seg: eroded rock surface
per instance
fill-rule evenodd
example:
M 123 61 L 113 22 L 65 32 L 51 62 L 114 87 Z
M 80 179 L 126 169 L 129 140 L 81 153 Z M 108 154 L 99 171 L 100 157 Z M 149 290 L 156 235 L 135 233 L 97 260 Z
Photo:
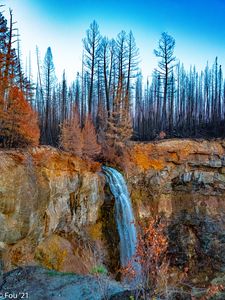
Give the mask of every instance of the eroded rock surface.
M 105 262 L 110 271 L 115 272 L 119 269 L 118 235 L 116 231 L 116 223 L 114 219 L 114 199 L 105 183 L 100 164 L 87 162 L 49 147 L 38 147 L 25 152 L 17 151 L 0 151 L 0 258 L 4 263 L 5 270 L 10 270 L 21 265 L 40 264 L 46 267 L 57 270 L 85 274 L 90 272 L 93 266 L 101 255 L 105 257 Z M 179 272 L 186 268 L 194 285 L 212 281 L 216 278 L 222 278 L 225 270 L 225 238 L 224 234 L 225 190 L 225 142 L 220 140 L 215 141 L 193 140 L 177 140 L 176 139 L 144 144 L 136 143 L 131 144 L 129 162 L 124 173 L 130 191 L 136 218 L 141 219 L 160 214 L 166 218 L 168 222 L 169 247 L 168 256 L 171 266 L 170 272 L 174 278 L 179 278 Z
M 104 200 L 103 192 L 104 178 L 98 174 L 100 164 L 89 163 L 49 147 L 32 148 L 28 151 L 0 151 L 0 251 L 3 258 L 5 269 L 9 270 L 20 265 L 37 262 L 62 271 L 67 270 L 82 272 L 87 272 L 88 268 L 85 267 L 85 261 L 88 261 L 91 255 L 87 249 L 81 248 L 78 241 L 86 231 L 86 227 L 95 224 Z M 83 259 L 84 267 L 80 266 L 77 261 Z M 68 261 L 74 262 L 72 268 Z
M 169 222 L 168 230 L 169 242 L 169 259 L 174 271 L 182 270 L 186 267 L 189 271 L 189 275 L 192 276 L 195 283 L 206 282 L 213 278 L 217 273 L 222 274 L 225 270 L 225 243 L 224 234 L 225 224 L 224 220 L 225 206 L 225 141 L 185 140 L 178 140 L 167 140 L 153 143 L 143 144 L 134 144 L 131 148 L 131 159 L 130 168 L 127 169 L 129 186 L 134 207 L 138 218 L 146 218 L 156 215 L 163 215 Z

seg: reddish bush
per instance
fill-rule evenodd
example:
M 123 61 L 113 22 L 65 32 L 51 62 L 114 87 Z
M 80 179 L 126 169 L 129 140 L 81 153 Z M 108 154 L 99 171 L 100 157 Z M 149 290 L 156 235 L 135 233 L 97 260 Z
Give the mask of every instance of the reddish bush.
M 72 116 L 73 117 L 69 120 L 64 121 L 61 130 L 60 142 L 60 146 L 65 150 L 71 152 L 76 155 L 78 156 L 82 156 L 83 140 L 80 125 L 80 121 L 79 114 L 77 110 L 77 108 L 74 108 Z
M 138 283 L 139 283 L 138 288 L 141 293 L 145 295 L 146 299 L 154 294 L 157 286 L 161 280 L 160 285 L 163 283 L 161 282 L 167 280 L 167 272 L 168 264 L 166 261 L 165 257 L 167 249 L 167 239 L 164 232 L 166 226 L 158 219 L 151 218 L 147 224 L 140 224 L 138 238 L 138 242 L 135 255 L 132 261 L 122 271 L 123 276 L 133 278 L 135 277 Z M 140 270 L 134 270 L 135 263 L 140 265 Z M 162 284 L 168 284 L 166 282 Z
M 26 100 L 21 90 L 16 87 L 12 87 L 9 91 L 8 95 L 5 100 L 1 99 L 0 112 L 0 134 L 2 141 L 3 146 L 8 148 L 13 147 L 23 147 L 29 145 L 38 145 L 39 141 L 40 133 L 38 125 L 38 120 L 36 112 L 32 110 L 31 106 Z
M 90 116 L 89 116 L 86 118 L 85 125 L 82 131 L 83 137 L 83 155 L 84 157 L 95 158 L 99 155 L 101 151 L 101 147 L 100 146 L 97 142 L 97 138 L 96 131 L 94 125 Z

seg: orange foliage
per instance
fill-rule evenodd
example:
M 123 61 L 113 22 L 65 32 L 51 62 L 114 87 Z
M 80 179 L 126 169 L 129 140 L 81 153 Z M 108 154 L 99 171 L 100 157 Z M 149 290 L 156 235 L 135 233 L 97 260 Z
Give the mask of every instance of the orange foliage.
M 207 290 L 206 294 L 199 299 L 202 300 L 208 300 L 213 298 L 213 296 L 214 296 L 218 293 L 224 290 L 225 290 L 225 287 L 224 286 L 220 284 L 215 284 L 217 285 L 211 285 Z M 192 300 L 194 300 L 197 298 L 193 297 L 192 296 Z
M 89 115 L 86 119 L 85 125 L 82 131 L 83 137 L 83 155 L 86 157 L 93 158 L 97 157 L 100 153 L 101 152 L 101 148 L 99 144 L 97 142 L 97 138 L 96 131 L 94 125 L 90 116 Z
M 73 110 L 73 114 L 71 119 L 70 120 L 66 120 L 63 124 L 61 130 L 60 144 L 63 148 L 64 150 L 69 151 L 78 156 L 82 156 L 83 141 L 82 136 L 80 125 L 80 120 L 77 108 L 75 107 Z
M 164 139 L 166 137 L 166 133 L 163 131 L 162 130 L 159 134 L 159 139 Z
M 183 283 L 188 277 L 189 268 L 186 266 L 181 274 L 178 282 L 176 282 L 176 286 L 168 286 L 169 279 L 171 279 L 169 273 L 169 262 L 166 258 L 168 243 L 168 241 L 165 235 L 165 230 L 166 224 L 161 222 L 159 218 L 155 219 L 151 218 L 147 225 L 141 222 L 139 229 L 138 242 L 136 250 L 136 253 L 130 262 L 121 271 L 123 277 L 133 279 L 138 283 L 136 293 L 137 297 L 134 299 L 155 299 L 160 295 L 166 297 L 162 299 L 174 299 L 173 295 L 181 295 L 184 291 L 179 285 L 189 289 L 193 286 Z M 204 295 L 199 298 L 191 295 L 192 291 L 185 290 L 185 293 L 190 295 L 192 300 L 210 300 L 220 292 L 225 290 L 225 286 L 222 284 L 212 284 L 205 290 Z M 141 268 L 136 268 L 138 263 Z
M 65 121 L 62 126 L 61 132 L 60 143 L 63 149 L 81 157 L 93 159 L 99 155 L 101 151 L 101 146 L 97 142 L 97 138 L 96 131 L 94 125 L 90 116 L 87 117 L 85 123 L 83 130 L 81 130 L 80 125 L 80 121 L 79 114 L 77 108 L 75 108 L 71 119 Z
M 122 274 L 129 277 L 140 277 L 141 283 L 141 287 L 148 298 L 150 294 L 153 294 L 156 288 L 160 275 L 161 274 L 167 275 L 167 271 L 168 265 L 166 262 L 165 257 L 167 249 L 168 242 L 164 232 L 166 226 L 158 218 L 154 219 L 153 218 L 149 220 L 148 225 L 140 224 L 139 232 L 138 237 L 138 242 L 135 255 L 132 261 L 128 265 L 127 267 L 122 270 Z M 137 262 L 140 266 L 140 271 L 135 271 L 134 266 Z
M 9 91 L 6 101 L 1 100 L 0 113 L 0 117 L 1 121 L 0 126 L 0 135 L 3 140 L 3 145 L 6 147 L 12 147 L 32 145 L 38 145 L 39 141 L 40 134 L 38 124 L 38 120 L 36 112 L 33 111 L 30 105 L 26 100 L 21 90 L 16 87 L 11 87 Z
M 99 162 L 93 161 L 88 161 L 88 167 L 91 172 L 100 172 L 101 170 L 101 164 Z

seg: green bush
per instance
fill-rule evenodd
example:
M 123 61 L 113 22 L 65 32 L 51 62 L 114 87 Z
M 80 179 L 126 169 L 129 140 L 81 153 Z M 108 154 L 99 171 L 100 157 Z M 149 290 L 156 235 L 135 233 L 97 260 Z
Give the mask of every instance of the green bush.
M 91 274 L 96 275 L 107 275 L 108 271 L 107 270 L 103 265 L 98 265 L 100 266 L 96 266 L 92 268 L 91 273 Z

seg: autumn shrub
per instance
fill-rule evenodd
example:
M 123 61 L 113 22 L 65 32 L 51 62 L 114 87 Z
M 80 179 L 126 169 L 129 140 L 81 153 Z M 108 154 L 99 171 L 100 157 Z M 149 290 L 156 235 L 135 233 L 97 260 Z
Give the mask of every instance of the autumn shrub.
M 158 218 L 152 218 L 146 223 L 140 223 L 139 226 L 138 243 L 137 241 L 136 253 L 133 258 L 126 267 L 122 269 L 122 273 L 123 277 L 133 279 L 137 284 L 137 295 L 136 300 L 139 296 L 141 294 L 144 299 L 152 299 L 153 295 L 159 292 L 158 288 L 165 290 L 167 285 L 167 275 L 168 263 L 166 259 L 166 255 L 168 242 L 165 233 L 165 224 Z
M 158 136 L 159 139 L 161 140 L 166 138 L 166 133 L 164 131 L 160 131 L 160 132 Z
M 225 286 L 224 286 L 221 284 L 211 284 L 207 289 L 205 292 L 205 294 L 198 300 L 208 300 L 212 299 L 215 296 L 220 292 L 225 290 Z M 192 300 L 197 300 L 197 298 L 193 297 L 192 296 Z
M 101 151 L 101 148 L 97 141 L 97 137 L 95 128 L 90 115 L 89 115 L 86 119 L 84 127 L 82 131 L 83 141 L 83 145 L 82 152 L 84 157 L 93 158 L 91 159 L 97 158 Z
M 134 164 L 131 158 L 130 147 L 125 144 L 119 148 L 111 145 L 105 144 L 106 145 L 102 146 L 102 159 L 105 163 L 115 167 L 121 170 L 124 174 L 128 174 L 130 170 L 131 171 L 134 166 Z
M 75 108 L 71 118 L 67 120 L 65 120 L 61 127 L 60 145 L 63 149 L 72 153 L 78 156 L 86 158 L 93 159 L 97 158 L 101 151 L 101 146 L 98 144 L 97 139 L 96 131 L 94 125 L 90 116 L 86 118 L 85 124 L 82 130 L 80 126 L 80 121 L 79 114 L 77 108 Z
M 1 100 L 0 111 L 0 133 L 1 143 L 3 147 L 11 148 L 12 147 L 22 147 L 30 145 L 38 145 L 39 141 L 40 133 L 38 125 L 38 119 L 37 114 L 26 100 L 22 91 L 17 87 L 13 87 L 9 89 L 8 94 L 4 100 Z
M 202 287 L 197 287 L 188 278 L 190 269 L 186 267 L 182 270 L 180 270 L 179 275 L 174 281 L 171 271 L 167 253 L 168 247 L 168 242 L 166 230 L 167 225 L 162 218 L 157 217 L 148 219 L 148 221 L 139 223 L 139 229 L 137 246 L 135 255 L 128 264 L 128 265 L 121 270 L 123 278 L 127 279 L 134 285 L 135 291 L 135 299 L 143 299 L 147 300 L 158 299 L 164 299 L 168 300 L 179 299 L 205 300 L 216 299 L 220 299 L 219 293 L 225 290 L 225 286 L 219 282 L 220 283 L 212 283 L 207 286 L 207 284 Z M 199 291 L 199 295 L 192 294 L 194 290 Z
M 70 152 L 78 156 L 82 156 L 83 140 L 82 134 L 80 126 L 80 120 L 77 108 L 75 107 L 73 110 L 72 117 L 69 119 L 64 121 L 64 122 L 61 127 L 60 146 L 61 147 L 65 150 Z

